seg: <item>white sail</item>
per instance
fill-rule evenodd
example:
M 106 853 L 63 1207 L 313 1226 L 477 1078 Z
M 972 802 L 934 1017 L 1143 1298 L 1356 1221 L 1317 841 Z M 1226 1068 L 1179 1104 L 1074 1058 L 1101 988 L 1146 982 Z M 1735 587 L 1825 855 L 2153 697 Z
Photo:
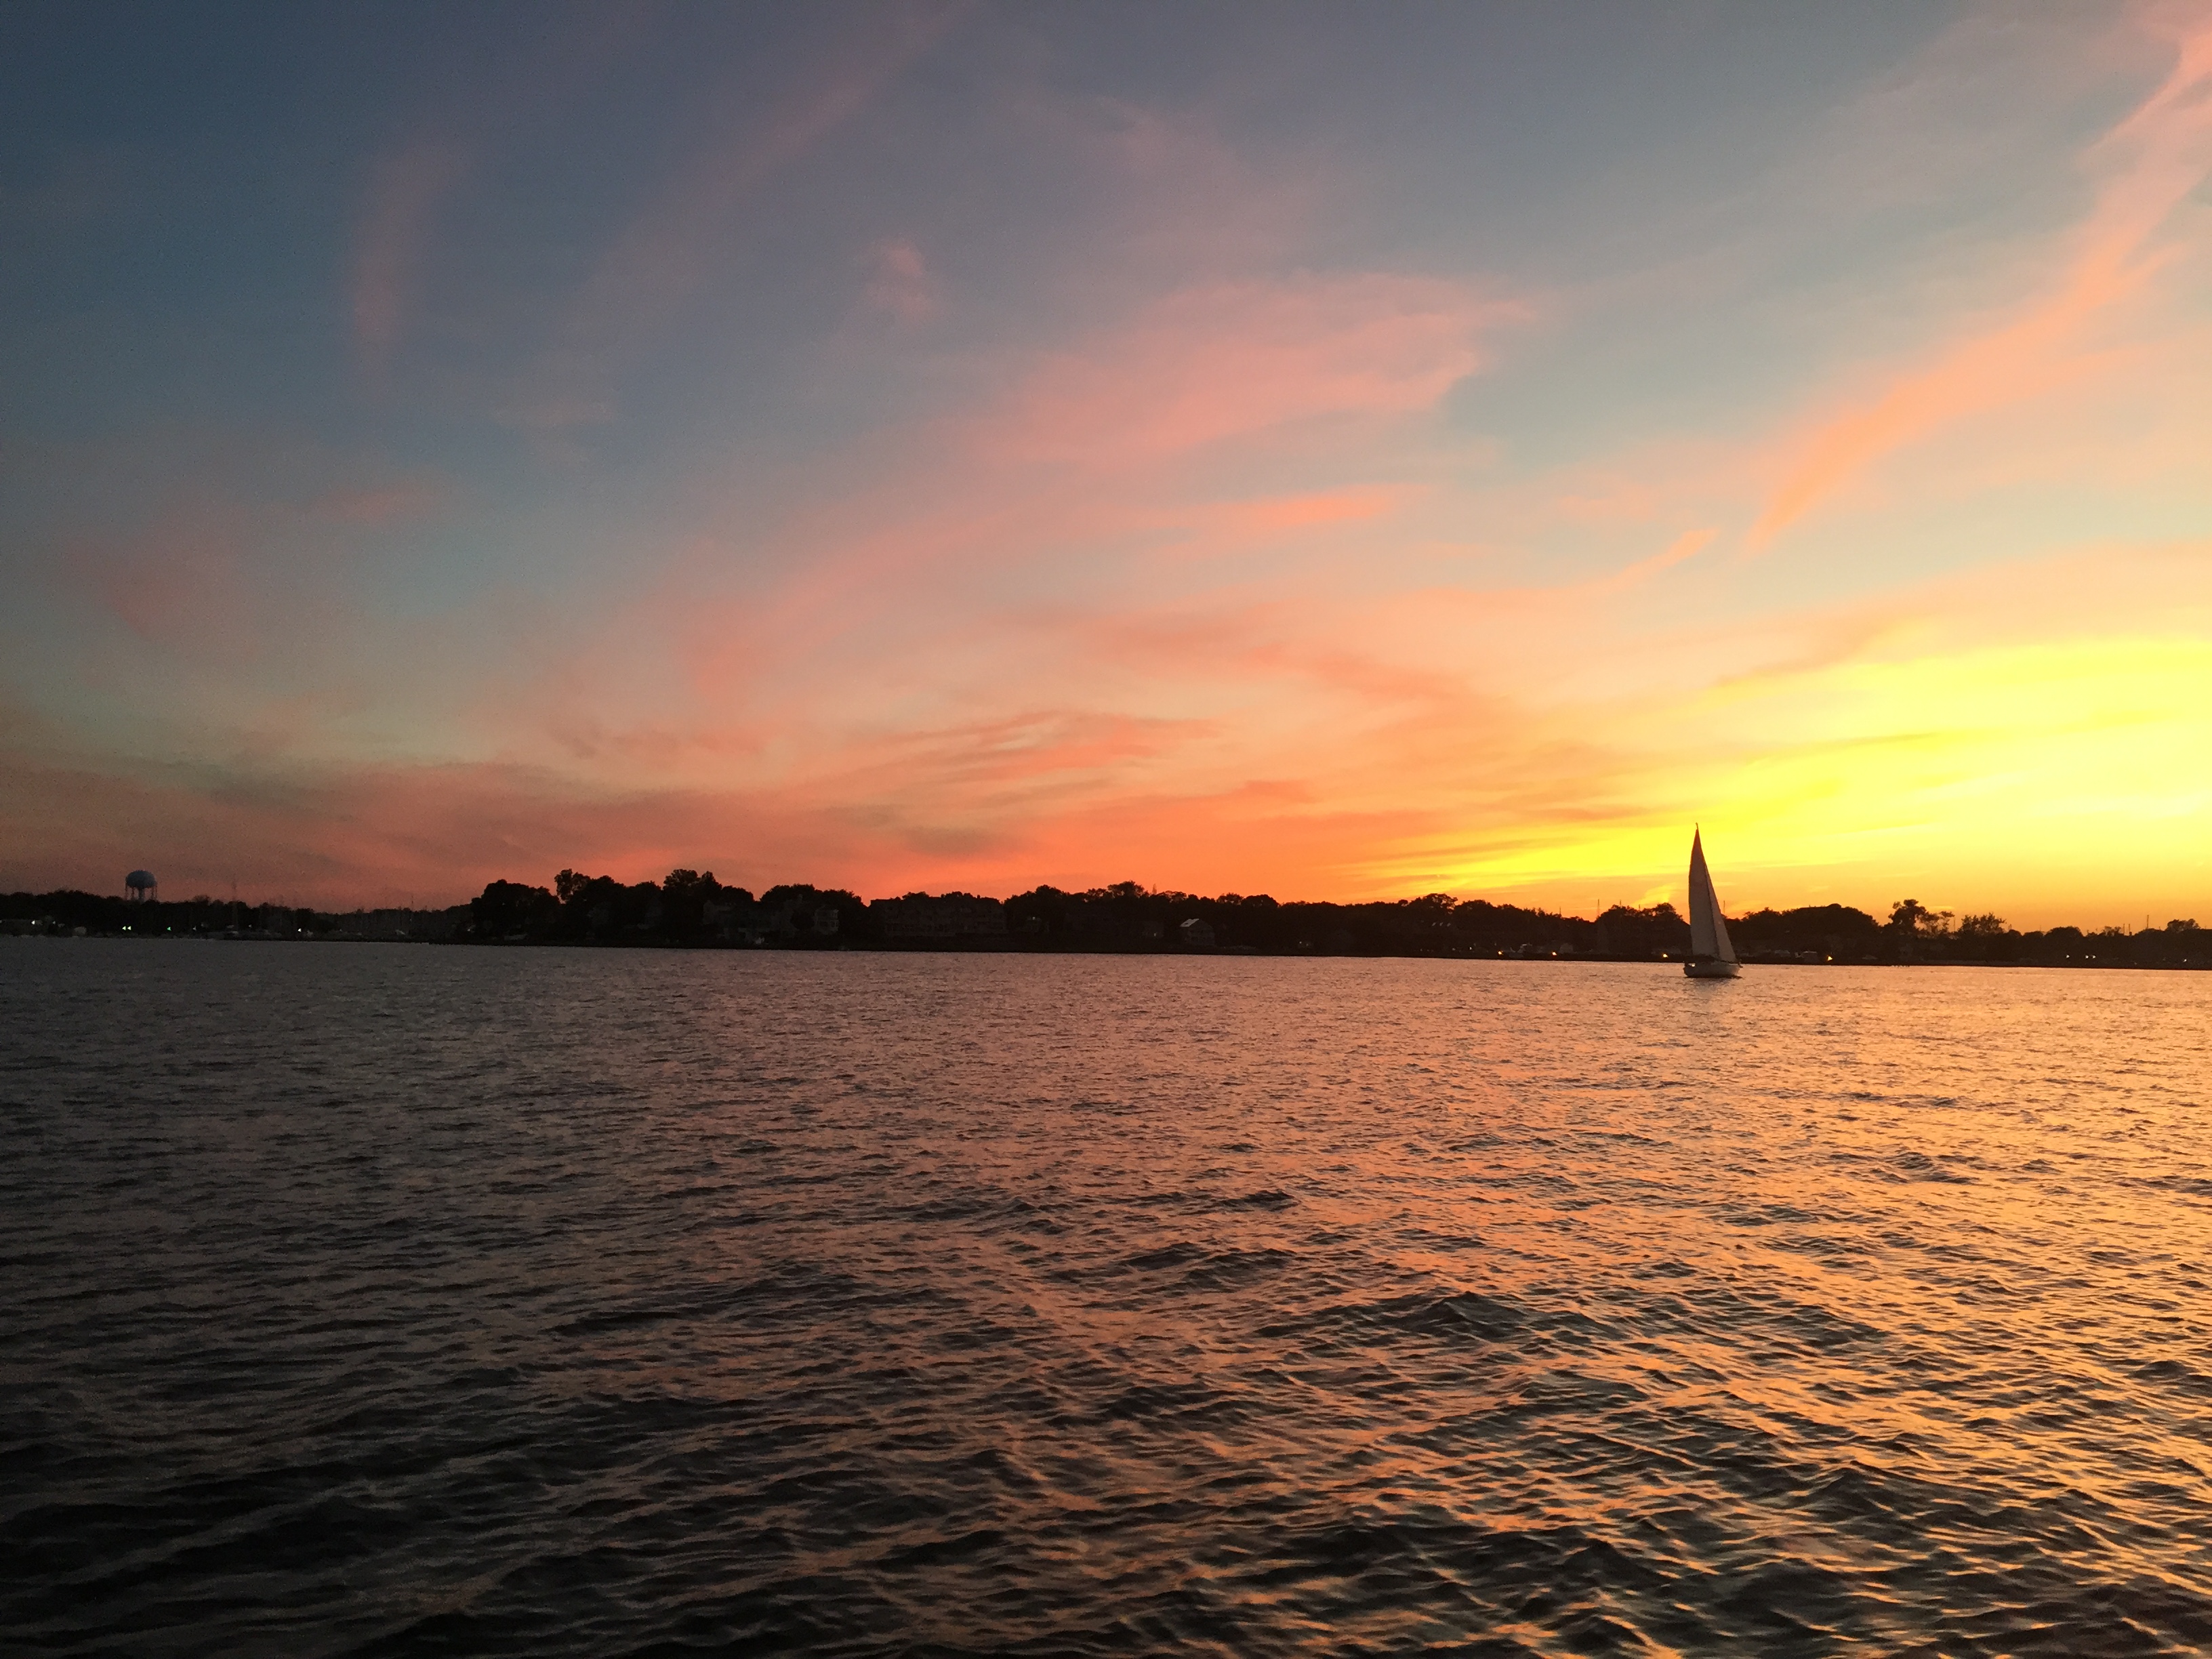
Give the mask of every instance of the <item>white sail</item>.
M 1737 961 L 1702 850 L 1700 834 L 1694 831 L 1689 872 L 1688 900 L 1692 930 L 1691 958 L 1705 957 L 1732 963 Z

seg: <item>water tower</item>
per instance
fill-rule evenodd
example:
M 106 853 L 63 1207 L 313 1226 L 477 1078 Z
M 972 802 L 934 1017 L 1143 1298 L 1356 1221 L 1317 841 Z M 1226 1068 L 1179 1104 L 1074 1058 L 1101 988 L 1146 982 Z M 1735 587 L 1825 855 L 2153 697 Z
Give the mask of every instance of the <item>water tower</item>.
M 126 877 L 125 884 L 129 896 L 133 901 L 144 902 L 155 898 L 158 891 L 158 882 L 151 872 L 143 869 L 131 871 Z

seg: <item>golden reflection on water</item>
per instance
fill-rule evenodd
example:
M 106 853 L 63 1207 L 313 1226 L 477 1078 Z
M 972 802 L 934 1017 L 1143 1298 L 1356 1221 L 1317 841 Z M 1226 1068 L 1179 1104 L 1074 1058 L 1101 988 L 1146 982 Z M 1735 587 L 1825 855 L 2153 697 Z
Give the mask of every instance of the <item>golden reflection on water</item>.
M 2172 1572 L 2201 1595 L 2206 1559 L 2188 1519 L 2205 1499 L 2205 1327 L 2207 981 L 1952 970 L 1768 969 L 1717 988 L 1642 969 L 1528 963 L 963 963 L 958 1038 L 857 1068 L 858 1114 L 824 1103 L 819 1134 L 855 1151 L 887 1123 L 878 1089 L 903 1093 L 893 1163 L 916 1191 L 966 1193 L 981 1206 L 959 1225 L 896 1224 L 883 1267 L 924 1254 L 1027 1351 L 1111 1380 L 1070 1380 L 1036 1465 L 1069 1502 L 1138 1509 L 1225 1470 L 1277 1496 L 1305 1492 L 1351 1513 L 1423 1505 L 1482 1527 L 1632 1538 L 1656 1516 L 1702 1510 L 1727 1536 L 1684 1551 L 1679 1568 L 1724 1577 L 1760 1556 L 1810 1565 L 1858 1587 L 1856 1619 L 1900 1635 L 1936 1615 L 1911 1581 L 1929 1551 L 1957 1550 L 1967 1577 L 1999 1558 L 2048 1550 L 2053 1572 Z M 1100 1388 L 1156 1397 L 1096 1420 Z M 823 1224 L 848 1244 L 857 1218 L 842 1200 Z M 885 991 L 930 969 L 883 964 Z
M 26 1062 L 9 1212 L 39 1313 L 8 1352 L 46 1424 L 144 1423 L 144 1445 L 85 1487 L 47 1492 L 35 1547 L 69 1567 L 85 1643 L 184 1639 L 223 1650 L 276 1615 L 211 1595 L 191 1562 L 289 1548 L 278 1583 L 300 1632 L 439 1598 L 467 1609 L 474 1650 L 629 1652 L 692 1626 L 780 1650 L 1337 1652 L 1490 1643 L 1481 1652 L 2185 1651 L 2212 1643 L 2212 1306 L 2211 977 L 1961 969 L 1769 969 L 1717 986 L 1642 967 L 1547 963 L 432 951 L 362 951 L 261 952 L 258 979 L 228 1000 L 179 953 L 143 981 L 13 985 L 123 1018 L 185 1055 L 214 1020 L 244 1060 L 222 1078 L 80 1056 L 76 1097 Z M 204 1548 L 155 1572 L 161 1598 L 131 1601 L 102 1560 L 126 1516 Z M 302 1534 L 290 1516 L 304 1469 L 371 1506 L 377 1522 Z M 374 1004 L 414 1036 L 404 1049 L 344 1011 Z M 110 1320 L 113 1286 L 148 1277 L 143 1310 Z M 131 1206 L 72 1203 L 84 1184 L 134 1193 Z M 148 1000 L 173 972 L 201 1000 Z M 176 1469 L 223 1471 L 202 1498 Z M 312 1066 L 295 1034 L 324 1017 Z

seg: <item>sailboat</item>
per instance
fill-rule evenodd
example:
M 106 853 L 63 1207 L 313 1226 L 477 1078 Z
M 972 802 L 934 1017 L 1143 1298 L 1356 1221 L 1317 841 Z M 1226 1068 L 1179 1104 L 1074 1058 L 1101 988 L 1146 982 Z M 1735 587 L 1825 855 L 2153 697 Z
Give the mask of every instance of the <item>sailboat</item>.
M 1739 976 L 1740 968 L 1703 853 L 1699 831 L 1694 829 L 1688 879 L 1688 903 L 1692 933 L 1691 951 L 1683 967 L 1686 975 L 1696 978 L 1731 979 Z

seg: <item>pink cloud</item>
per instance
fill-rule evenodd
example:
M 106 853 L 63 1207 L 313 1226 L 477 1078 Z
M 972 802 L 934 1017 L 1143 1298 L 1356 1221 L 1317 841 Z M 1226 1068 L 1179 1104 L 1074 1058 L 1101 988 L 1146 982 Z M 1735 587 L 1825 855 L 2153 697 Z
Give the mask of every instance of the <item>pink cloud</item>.
M 865 299 L 870 307 L 908 324 L 924 321 L 936 313 L 939 303 L 933 277 L 920 249 L 908 239 L 893 239 L 879 243 L 871 251 Z
M 898 601 L 893 582 L 936 569 L 970 585 L 994 573 L 1036 563 L 1045 550 L 1105 549 L 1129 535 L 1153 537 L 1189 558 L 1382 521 L 1408 499 L 1403 484 L 1364 482 L 1227 502 L 1188 499 L 1184 468 L 1213 447 L 1309 424 L 1330 428 L 1334 471 L 1375 467 L 1376 448 L 1396 427 L 1429 416 L 1450 386 L 1480 365 L 1485 333 L 1527 315 L 1528 307 L 1439 280 L 1354 276 L 1217 286 L 1178 294 L 1080 344 L 1024 365 L 983 411 L 927 433 L 919 456 L 859 496 L 842 489 L 791 532 L 790 576 L 766 602 L 772 636 L 809 638 L 826 614 L 845 618 Z M 730 647 L 706 646 L 702 669 L 709 683 L 736 668 Z
M 779 721 L 876 696 L 886 709 L 912 710 L 915 694 L 849 672 L 854 659 L 895 667 L 935 651 L 969 648 L 985 662 L 1004 647 L 1002 614 L 990 596 L 1005 581 L 1123 585 L 1137 574 L 1131 550 L 1150 547 L 1179 562 L 1278 555 L 1295 546 L 1319 562 L 1332 557 L 1333 538 L 1379 533 L 1420 494 L 1405 483 L 1356 482 L 1228 498 L 1181 475 L 1193 451 L 1285 421 L 1338 421 L 1326 471 L 1358 478 L 1388 447 L 1414 455 L 1429 441 L 1418 430 L 1451 383 L 1480 360 L 1480 332 L 1525 310 L 1452 284 L 1419 280 L 1304 277 L 1184 295 L 1007 375 L 1008 386 L 975 415 L 921 428 L 893 465 L 840 464 L 801 511 L 763 532 L 750 501 L 726 535 L 703 528 L 642 588 L 581 635 L 544 643 L 535 671 L 498 690 L 483 715 L 493 729 L 557 726 L 565 753 L 713 759 L 743 730 L 756 748 Z M 1167 428 L 1133 436 L 1115 429 L 1115 412 L 1157 397 L 1180 404 Z M 1058 459 L 1082 422 L 1103 421 L 1090 467 L 1071 470 Z M 1242 392 L 1210 399 L 1203 383 L 1216 370 L 1233 376 L 1256 363 Z M 1059 429 L 1039 453 L 1038 410 L 1056 409 Z M 939 679 L 927 696 L 939 700 L 958 681 Z M 735 572 L 770 572 L 735 586 Z
M 109 611 L 141 640 L 226 655 L 251 649 L 252 593 L 247 574 L 248 555 L 261 529 L 253 513 L 235 503 L 193 497 L 174 502 L 135 535 L 100 544 L 82 544 L 71 550 L 70 564 L 89 584 Z
M 459 148 L 441 141 L 420 141 L 383 159 L 374 171 L 356 240 L 350 289 L 353 330 L 357 348 L 371 371 L 380 373 L 400 340 L 437 210 L 468 173 L 469 159 Z
M 424 477 L 364 487 L 336 489 L 316 499 L 308 508 L 310 514 L 365 527 L 381 527 L 413 521 L 433 514 L 451 498 L 451 488 L 444 480 Z
M 994 459 L 1072 463 L 1091 470 L 1157 461 L 1309 421 L 1400 417 L 1433 408 L 1452 385 L 1480 368 L 1485 332 L 1526 315 L 1526 307 L 1479 295 L 1459 283 L 1414 277 L 1364 275 L 1212 285 L 1176 294 L 1087 348 L 1049 356 L 973 434 L 980 452 Z
M 1225 504 L 1217 514 L 1231 534 L 1266 535 L 1383 519 L 1392 513 L 1403 499 L 1403 491 L 1391 487 L 1367 485 L 1317 493 L 1305 493 Z
M 754 192 L 862 114 L 969 12 L 965 4 L 930 3 L 902 7 L 878 15 L 869 27 L 853 35 L 839 57 L 761 115 L 749 102 L 732 100 L 732 116 L 723 132 L 667 179 L 605 252 L 575 298 L 547 370 L 558 388 L 524 400 L 530 406 L 597 398 L 594 383 L 676 319 L 708 279 L 732 232 L 738 208 Z
M 1617 592 L 1637 585 L 1692 558 L 1713 544 L 1718 532 L 1709 526 L 1685 532 L 1658 553 L 1631 564 L 1596 584 L 1602 592 Z
M 135 684 L 167 714 L 204 693 L 231 718 L 291 673 L 334 680 L 377 623 L 361 610 L 361 579 L 377 555 L 443 510 L 453 497 L 450 482 L 432 473 L 381 477 L 374 463 L 350 469 L 342 459 L 314 449 L 252 459 L 285 462 L 325 485 L 310 494 L 308 477 L 292 480 L 280 497 L 250 490 L 228 459 L 196 456 L 203 478 L 172 483 L 130 512 L 120 502 L 108 510 L 119 523 L 40 550 L 56 592 L 84 604 L 125 634 L 97 627 L 75 653 L 52 668 L 53 686 Z M 409 659 L 412 646 L 381 641 L 373 654 L 388 665 Z M 148 444 L 138 457 L 150 474 L 158 447 Z M 350 470 L 352 481 L 328 482 Z
M 1805 440 L 1750 532 L 1749 545 L 1758 550 L 1881 458 L 1953 421 L 2052 392 L 2090 373 L 2097 365 L 2081 341 L 2091 321 L 2141 292 L 2160 263 L 2154 239 L 2212 170 L 2212 29 L 2200 26 L 2179 40 L 2176 64 L 2166 82 L 2091 151 L 2088 161 L 2105 174 L 2093 211 L 2076 234 L 2066 274 L 2055 291 L 2030 303 L 2007 324 L 1939 347 L 1930 362 L 1898 375 L 1871 401 L 1827 418 Z

